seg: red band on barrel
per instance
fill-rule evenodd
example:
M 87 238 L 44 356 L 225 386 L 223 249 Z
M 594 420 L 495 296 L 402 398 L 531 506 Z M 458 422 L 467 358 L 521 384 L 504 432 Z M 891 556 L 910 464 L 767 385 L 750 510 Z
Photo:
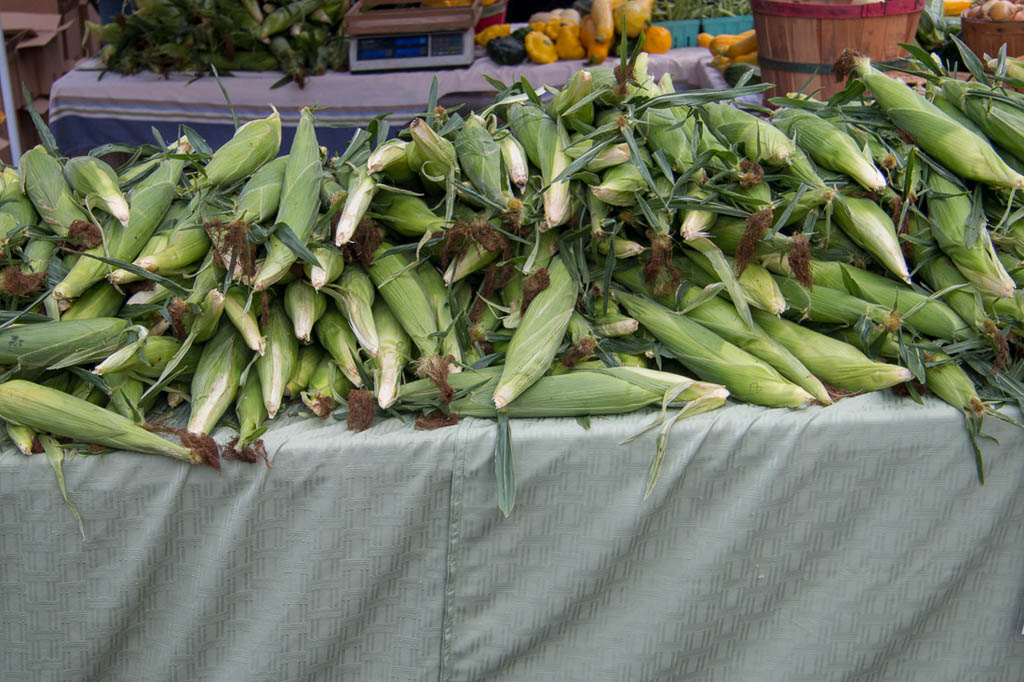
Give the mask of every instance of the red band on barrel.
M 771 0 L 749 0 L 754 14 L 789 17 L 812 18 L 851 19 L 915 13 L 921 11 L 924 6 L 924 0 L 891 0 L 861 4 L 814 4 L 779 2 Z

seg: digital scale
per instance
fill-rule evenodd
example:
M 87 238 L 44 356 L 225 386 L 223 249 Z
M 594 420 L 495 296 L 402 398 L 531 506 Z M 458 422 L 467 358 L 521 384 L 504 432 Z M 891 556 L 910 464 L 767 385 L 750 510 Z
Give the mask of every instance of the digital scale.
M 430 1 L 382 0 L 359 0 L 347 13 L 345 19 L 345 33 L 350 38 L 349 55 L 349 69 L 353 72 L 418 69 L 470 65 L 474 58 L 474 28 L 481 14 L 481 0 L 473 0 L 472 5 L 456 6 L 430 6 Z

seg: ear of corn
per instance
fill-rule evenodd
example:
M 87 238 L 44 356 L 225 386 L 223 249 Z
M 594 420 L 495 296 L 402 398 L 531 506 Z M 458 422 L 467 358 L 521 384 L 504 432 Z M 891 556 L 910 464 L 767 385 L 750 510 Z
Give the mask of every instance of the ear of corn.
M 372 310 L 375 297 L 375 289 L 372 281 L 363 269 L 356 264 L 346 269 L 338 283 L 337 291 L 334 298 L 338 308 L 345 316 L 360 346 L 373 358 L 378 354 L 379 340 L 374 321 Z
M 120 311 L 125 299 L 124 295 L 107 282 L 99 282 L 88 289 L 82 296 L 75 300 L 71 307 L 61 315 L 61 319 L 66 320 L 84 319 L 102 317 L 113 317 Z
M 395 138 L 386 141 L 371 153 L 366 164 L 366 171 L 372 174 L 383 173 L 398 184 L 407 184 L 411 182 L 414 176 L 407 159 L 407 141 Z
M 165 231 L 154 234 L 146 243 L 138 254 L 139 258 L 150 256 L 161 251 L 166 248 L 172 231 Z M 114 284 L 121 285 L 143 280 L 143 276 L 122 268 L 118 268 L 110 272 L 106 277 L 108 281 Z
M 793 317 L 829 324 L 855 325 L 863 316 L 877 323 L 883 323 L 889 316 L 890 310 L 883 306 L 860 299 L 844 291 L 817 284 L 809 289 L 789 277 L 774 276 L 776 282 L 787 301 L 789 311 Z
M 463 361 L 463 353 L 459 341 L 451 307 L 449 302 L 448 289 L 442 277 L 432 265 L 427 264 L 418 268 L 416 272 L 423 290 L 431 305 L 439 332 L 445 333 L 440 343 L 440 351 L 442 356 L 451 356 L 456 364 L 455 371 L 459 371 L 457 365 Z
M 134 264 L 156 274 L 172 273 L 193 264 L 205 257 L 209 251 L 211 242 L 205 228 L 201 225 L 194 225 L 188 224 L 177 229 L 169 236 L 167 244 L 163 249 L 150 255 L 138 258 Z
M 984 214 L 972 212 L 972 199 L 962 188 L 937 173 L 932 173 L 929 177 L 928 215 L 932 222 L 931 233 L 939 247 L 952 261 L 962 275 L 983 293 L 1005 298 L 1012 297 L 1015 290 L 1015 284 L 997 257 L 985 223 Z M 977 239 L 972 243 L 968 243 L 968 230 L 973 227 L 977 232 Z M 971 225 L 972 220 L 977 222 Z
M 92 222 L 79 205 L 66 181 L 59 161 L 51 156 L 40 144 L 22 154 L 18 169 L 24 191 L 47 227 L 60 237 L 66 237 L 71 224 L 77 221 Z
M 435 355 L 438 351 L 438 340 L 434 335 L 439 331 L 435 313 L 415 271 L 405 256 L 401 254 L 382 255 L 393 247 L 384 241 L 378 248 L 374 255 L 373 263 L 367 268 L 367 272 L 390 309 L 423 355 Z
M 269 418 L 273 419 L 279 410 L 284 393 L 285 387 L 293 372 L 298 358 L 298 341 L 283 307 L 277 303 L 271 303 L 269 311 L 269 324 L 266 330 L 266 352 L 256 360 L 255 367 L 259 375 L 263 397 Z
M 631 163 L 626 163 L 608 168 L 601 177 L 601 183 L 590 188 L 591 193 L 604 203 L 615 206 L 633 206 L 636 202 L 636 196 L 647 189 L 646 181 L 636 166 Z
M 145 410 L 140 407 L 141 400 L 146 386 L 140 380 L 125 374 L 112 374 L 105 377 L 105 382 L 111 390 L 109 402 L 107 407 L 138 424 L 144 423 L 143 414 Z
M 94 374 L 103 375 L 116 372 L 132 371 L 142 376 L 155 377 L 159 376 L 166 365 L 181 347 L 181 342 L 171 337 L 161 336 L 147 336 L 120 349 L 110 355 L 93 370 Z M 200 356 L 197 348 L 193 348 L 178 365 L 179 369 L 189 372 L 195 368 Z
M 522 193 L 526 186 L 529 175 L 526 152 L 515 136 L 510 134 L 497 139 L 504 167 L 512 184 Z
M 482 195 L 504 207 L 507 206 L 509 197 L 504 195 L 502 188 L 502 167 L 499 147 L 487 129 L 485 121 L 478 115 L 473 114 L 469 116 L 455 135 L 454 146 L 462 172 Z
M 12 380 L 0 384 L 0 418 L 40 431 L 44 431 L 88 443 L 95 443 L 113 448 L 169 456 L 192 463 L 198 463 L 200 459 L 186 448 L 166 440 L 141 428 L 125 417 L 63 392 L 24 380 Z
M 207 341 L 215 334 L 225 308 L 226 296 L 216 289 L 211 289 L 198 301 L 189 305 L 199 306 L 197 312 L 188 311 L 183 318 L 183 322 L 189 334 L 193 335 L 195 341 L 201 343 Z
M 238 423 L 239 437 L 235 448 L 239 449 L 255 440 L 262 431 L 263 425 L 267 417 L 267 412 L 262 396 L 262 390 L 258 373 L 254 371 L 249 371 L 235 401 L 235 410 Z
M 288 162 L 288 156 L 282 156 L 264 164 L 249 178 L 238 195 L 235 214 L 236 219 L 250 223 L 262 223 L 275 216 L 280 206 L 281 190 L 284 182 L 285 172 Z
M 205 184 L 212 186 L 224 186 L 240 180 L 253 173 L 276 156 L 281 145 L 281 123 L 279 113 L 275 110 L 271 115 L 263 119 L 252 120 L 239 127 L 231 138 L 215 151 L 205 166 Z
M 349 181 L 345 203 L 339 217 L 335 232 L 335 245 L 340 246 L 348 242 L 352 237 L 372 201 L 377 190 L 377 182 L 374 175 L 359 166 L 353 173 Z
M 300 347 L 296 363 L 292 373 L 285 387 L 284 395 L 290 398 L 298 396 L 307 386 L 314 371 L 324 356 L 324 351 L 319 345 L 314 344 Z
M 373 319 L 380 338 L 379 350 L 375 361 L 378 370 L 377 379 L 377 391 L 378 403 L 382 409 L 388 409 L 398 397 L 398 382 L 403 368 L 409 359 L 411 348 L 410 339 L 384 301 L 378 300 L 373 305 Z
M 344 270 L 344 257 L 338 250 L 327 246 L 321 246 L 313 249 L 313 253 L 317 258 L 319 265 L 304 264 L 304 271 L 314 289 L 319 290 L 324 286 L 337 280 Z
M 854 70 L 867 86 L 877 102 L 896 126 L 909 134 L 926 153 L 940 162 L 960 177 L 981 182 L 996 188 L 1024 188 L 1024 177 L 1012 170 L 1001 160 L 987 140 L 963 127 L 906 85 L 874 69 L 868 59 L 864 58 L 858 62 Z
M 295 280 L 285 287 L 284 308 L 292 322 L 295 336 L 304 343 L 310 343 L 312 330 L 315 323 L 324 313 L 327 304 L 325 295 L 317 291 L 309 284 L 301 280 Z
M 769 272 L 763 266 L 751 262 L 737 278 L 744 297 L 753 306 L 774 314 L 780 314 L 787 309 L 788 303 Z M 710 261 L 703 253 L 688 250 L 685 255 L 702 270 L 706 278 L 691 269 L 687 270 L 700 286 L 705 286 L 721 279 Z M 725 259 L 735 273 L 734 259 L 725 256 Z
M 420 237 L 427 233 L 442 232 L 446 226 L 445 220 L 434 213 L 426 201 L 419 197 L 405 194 L 383 191 L 377 194 L 372 208 L 380 221 L 399 234 L 408 237 Z
M 807 391 L 783 378 L 775 369 L 684 315 L 675 314 L 654 302 L 619 291 L 616 296 L 631 315 L 653 334 L 687 367 L 706 380 L 725 385 L 731 394 L 745 401 L 772 407 L 799 407 L 807 404 L 814 399 Z
M 501 409 L 509 404 L 540 377 L 553 360 L 565 334 L 576 302 L 578 287 L 559 257 L 553 257 L 548 268 L 549 286 L 537 295 L 522 316 L 509 344 L 502 373 L 494 392 L 493 401 L 496 408 Z
M 117 175 L 111 167 L 100 159 L 88 155 L 70 158 L 66 163 L 63 170 L 65 178 L 74 190 L 87 197 L 95 197 L 108 213 L 112 215 L 124 225 L 129 221 L 129 206 L 119 188 Z
M 167 159 L 159 164 L 156 169 L 133 189 L 129 197 L 129 220 L 126 226 L 115 225 L 112 229 L 103 231 L 105 244 L 90 250 L 86 254 L 101 256 L 107 255 L 125 261 L 134 260 L 156 230 L 171 205 L 185 162 L 180 159 Z M 106 275 L 111 267 L 93 258 L 84 257 L 79 260 L 55 289 L 53 294 L 57 298 L 75 298 Z
M 304 108 L 291 146 L 282 186 L 280 204 L 275 222 L 287 225 L 299 242 L 305 244 L 313 228 L 318 210 L 321 176 L 320 150 L 314 129 L 312 113 L 308 108 Z M 267 256 L 259 270 L 253 283 L 253 289 L 262 290 L 281 279 L 297 259 L 297 255 L 276 236 L 272 236 L 267 250 Z
M 852 240 L 877 258 L 880 263 L 899 278 L 906 282 L 910 281 L 909 273 L 892 220 L 875 202 L 868 199 L 849 197 L 838 197 L 833 204 L 835 221 Z
M 18 449 L 24 455 L 29 455 L 33 454 L 37 435 L 35 431 L 27 427 L 10 422 L 5 423 L 7 435 Z
M 704 104 L 704 109 L 712 123 L 731 143 L 740 145 L 742 151 L 749 159 L 775 166 L 788 165 L 796 152 L 795 146 L 781 131 L 768 122 L 727 104 L 715 103 Z
M 413 120 L 409 128 L 412 138 L 412 142 L 410 146 L 415 148 L 414 157 L 418 157 L 418 163 L 410 163 L 411 167 L 425 179 L 438 183 L 444 183 L 447 178 L 453 178 L 457 175 L 459 167 L 454 145 L 431 128 L 423 119 L 418 118 Z
M 343 402 L 353 386 L 330 358 L 325 356 L 317 366 L 312 375 L 305 391 L 301 392 L 301 400 L 312 412 L 325 419 L 333 410 L 337 402 Z
M 356 339 L 344 317 L 337 311 L 328 309 L 314 327 L 314 331 L 320 344 L 330 355 L 349 381 L 356 387 L 362 387 L 362 380 L 358 366 L 358 349 Z
M 871 191 L 879 191 L 886 186 L 885 178 L 870 159 L 865 157 L 861 149 L 851 137 L 834 124 L 806 110 L 791 108 L 782 110 L 773 117 L 773 123 L 787 135 L 796 140 L 796 144 L 808 154 L 817 163 L 829 169 L 845 173 L 851 177 L 863 187 Z
M 979 83 L 969 83 L 949 78 L 943 80 L 941 93 L 957 106 L 986 136 L 1018 157 L 1024 157 L 1024 132 L 1020 129 L 1024 124 L 1024 116 L 1019 103 L 1012 104 L 990 97 L 991 89 Z
M 94 318 L 53 321 L 9 327 L 0 331 L 0 365 L 19 365 L 24 368 L 39 367 L 49 367 L 66 363 L 77 364 L 90 362 L 104 358 L 118 348 L 118 339 L 128 322 L 118 318 Z
M 249 348 L 261 356 L 265 353 L 265 342 L 258 323 L 256 313 L 244 290 L 239 287 L 232 287 L 224 295 L 224 312 L 237 330 Z
M 206 346 L 193 375 L 191 384 L 192 406 L 187 428 L 190 432 L 204 435 L 209 434 L 234 400 L 238 392 L 241 375 L 250 357 L 250 352 L 242 338 L 233 326 L 225 322 L 221 324 L 216 334 Z

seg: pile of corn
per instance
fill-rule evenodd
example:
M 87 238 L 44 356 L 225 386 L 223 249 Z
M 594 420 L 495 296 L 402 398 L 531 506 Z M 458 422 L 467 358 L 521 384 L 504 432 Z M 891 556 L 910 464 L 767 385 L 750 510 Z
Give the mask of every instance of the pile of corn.
M 221 74 L 234 70 L 279 71 L 284 73 L 283 82 L 294 81 L 302 87 L 307 76 L 347 68 L 348 42 L 343 34 L 344 16 L 350 5 L 348 0 L 136 0 L 134 12 L 117 16 L 116 21 L 102 26 L 87 21 L 86 28 L 105 43 L 100 54 L 107 69 L 129 75 L 146 69 L 159 73 L 176 72 L 207 74 L 214 68 Z
M 25 454 L 39 448 L 38 435 L 217 464 L 217 447 L 207 436 L 220 423 L 238 432 L 227 452 L 253 459 L 264 428 L 288 406 L 321 418 L 344 418 L 353 431 L 372 425 L 376 410 L 415 414 L 420 429 L 449 425 L 462 416 L 499 418 L 614 414 L 661 405 L 659 459 L 673 421 L 722 405 L 726 397 L 779 409 L 829 404 L 841 396 L 901 385 L 915 397 L 926 390 L 962 410 L 974 434 L 993 404 L 1024 400 L 1017 335 L 1024 317 L 1015 277 L 1024 248 L 1023 188 L 1024 128 L 1024 102 L 982 85 L 937 78 L 933 103 L 859 59 L 847 65 L 876 97 L 871 105 L 792 100 L 767 120 L 719 101 L 764 88 L 674 93 L 670 77 L 654 82 L 640 53 L 626 69 L 582 69 L 546 103 L 524 82 L 501 91 L 493 108 L 466 116 L 437 109 L 388 140 L 386 128 L 359 132 L 341 156 L 327 157 L 317 142 L 312 112 L 304 109 L 293 144 L 282 151 L 279 116 L 249 122 L 215 152 L 191 132 L 172 144 L 142 147 L 117 172 L 94 156 L 63 160 L 39 146 L 3 172 L 0 205 L 3 241 L 0 415 L 12 440 Z M 172 405 L 190 403 L 181 445 L 151 432 Z
M 758 62 L 758 44 L 756 32 L 752 29 L 736 35 L 724 34 L 713 36 L 707 33 L 698 34 L 698 46 L 708 48 L 712 55 L 711 65 L 723 71 L 731 64 L 744 64 L 757 66 Z

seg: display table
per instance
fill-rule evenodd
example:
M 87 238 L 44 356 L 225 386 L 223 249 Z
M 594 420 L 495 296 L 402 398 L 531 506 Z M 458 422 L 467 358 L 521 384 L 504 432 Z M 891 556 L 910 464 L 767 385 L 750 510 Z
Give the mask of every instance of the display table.
M 362 74 L 332 72 L 309 79 L 304 90 L 293 83 L 271 90 L 271 86 L 282 77 L 278 72 L 239 72 L 221 79 L 240 121 L 266 116 L 271 104 L 280 111 L 285 130 L 283 145 L 287 148 L 303 106 L 318 106 L 319 140 L 333 152 L 341 149 L 356 127 L 364 127 L 376 116 L 386 113 L 388 122 L 402 127 L 425 109 L 434 75 L 438 78 L 438 96 L 443 105 L 469 104 L 471 109 L 493 103 L 494 92 L 485 75 L 510 84 L 525 75 L 532 85 L 560 87 L 585 63 L 581 60 L 563 61 L 542 65 L 501 66 L 486 58 L 478 58 L 469 68 Z M 99 62 L 91 59 L 59 79 L 52 86 L 49 109 L 50 124 L 62 152 L 69 155 L 83 153 L 100 144 L 122 142 L 134 145 L 154 141 L 151 129 L 155 126 L 168 141 L 175 138 L 182 122 L 191 126 L 215 146 L 228 139 L 233 131 L 232 113 L 215 78 L 194 79 L 181 73 L 165 77 L 148 71 L 128 77 L 109 73 L 99 80 Z M 649 73 L 656 78 L 671 72 L 678 88 L 726 87 L 720 72 L 706 65 L 711 58 L 706 48 L 679 48 L 660 55 L 650 55 Z
M 660 482 L 647 502 L 641 499 L 655 434 L 619 445 L 651 420 L 653 412 L 593 419 L 588 431 L 572 419 L 512 421 L 518 500 L 508 520 L 496 508 L 492 455 L 496 426 L 487 420 L 466 419 L 454 427 L 424 433 L 392 418 L 356 435 L 339 423 L 285 415 L 265 436 L 274 467 L 226 462 L 221 473 L 153 456 L 119 453 L 71 460 L 63 465 L 70 496 L 84 518 L 84 542 L 44 456 L 0 454 L 0 680 L 115 681 L 498 680 L 512 682 L 921 680 L 926 682 L 1019 681 L 1024 670 L 1024 641 L 1017 640 L 1024 590 L 1024 432 L 992 418 L 985 425 L 988 483 L 979 485 L 967 434 L 958 412 L 930 398 L 922 406 L 886 393 L 849 398 L 831 407 L 791 411 L 732 405 L 676 424 Z

